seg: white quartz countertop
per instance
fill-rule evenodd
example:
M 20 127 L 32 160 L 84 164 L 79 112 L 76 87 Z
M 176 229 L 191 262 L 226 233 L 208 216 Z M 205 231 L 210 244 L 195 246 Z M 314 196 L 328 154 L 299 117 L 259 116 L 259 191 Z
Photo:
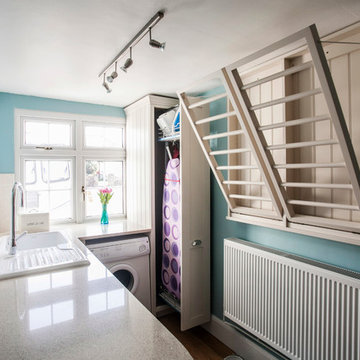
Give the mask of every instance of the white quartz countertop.
M 147 233 L 151 231 L 151 229 L 142 225 L 137 224 L 130 222 L 126 220 L 116 220 L 111 222 L 107 225 L 102 225 L 97 221 L 87 222 L 80 224 L 71 223 L 67 224 L 51 225 L 50 229 L 51 231 L 58 230 L 66 230 L 69 235 L 73 237 L 90 239 L 95 238 L 105 238 L 111 236 L 115 236 L 128 235 L 140 233 Z
M 95 359 L 99 360 L 112 359 L 192 359 L 184 347 L 88 250 L 84 247 L 91 265 L 75 268 L 43 273 L 0 281 L 0 359 L 8 360 L 15 359 L 62 359 L 66 360 L 79 359 Z M 115 233 L 143 232 L 147 229 L 137 229 L 129 227 L 122 232 L 114 228 Z M 66 228 L 66 232 L 70 237 L 83 230 Z M 85 236 L 97 236 L 98 232 L 95 225 L 93 230 L 86 232 Z

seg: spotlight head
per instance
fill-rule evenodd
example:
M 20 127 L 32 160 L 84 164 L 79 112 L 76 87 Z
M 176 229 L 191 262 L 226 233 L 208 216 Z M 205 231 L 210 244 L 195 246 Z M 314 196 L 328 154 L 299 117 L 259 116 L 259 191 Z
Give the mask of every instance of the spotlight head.
M 160 49 L 162 51 L 164 51 L 166 43 L 167 42 L 160 43 L 159 41 L 152 39 L 150 39 L 149 44 L 152 47 Z
M 112 90 L 110 88 L 108 84 L 104 81 L 103 84 L 102 84 L 105 89 L 106 89 L 107 93 L 111 93 Z
M 121 70 L 125 72 L 126 73 L 128 68 L 133 64 L 133 60 L 130 58 L 128 58 L 125 62 L 123 66 L 122 65 Z
M 109 83 L 112 83 L 114 79 L 116 79 L 118 76 L 118 74 L 115 70 L 110 76 L 106 76 L 108 77 L 106 78 Z

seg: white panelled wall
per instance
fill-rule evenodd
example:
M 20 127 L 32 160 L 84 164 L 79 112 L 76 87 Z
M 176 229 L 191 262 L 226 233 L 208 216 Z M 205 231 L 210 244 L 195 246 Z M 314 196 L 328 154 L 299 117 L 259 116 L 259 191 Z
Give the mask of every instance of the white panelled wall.
M 151 227 L 151 174 L 152 148 L 151 143 L 152 125 L 150 119 L 151 105 L 147 98 L 143 99 L 125 109 L 126 113 L 126 138 L 127 160 L 126 178 L 127 194 L 127 216 L 128 220 L 137 224 L 147 227 Z

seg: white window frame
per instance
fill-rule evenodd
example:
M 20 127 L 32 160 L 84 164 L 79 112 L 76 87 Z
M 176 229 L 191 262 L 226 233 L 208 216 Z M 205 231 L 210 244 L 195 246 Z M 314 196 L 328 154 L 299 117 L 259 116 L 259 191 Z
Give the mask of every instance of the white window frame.
M 75 140 L 76 132 L 76 122 L 74 119 L 70 120 L 71 119 L 65 120 L 57 117 L 46 119 L 43 118 L 45 117 L 37 117 L 25 116 L 27 121 L 28 120 L 34 122 L 40 122 L 38 123 L 45 122 L 47 119 L 47 122 L 56 122 L 62 124 L 70 124 L 71 126 L 71 143 L 69 147 L 65 147 L 53 146 L 55 148 L 59 150 L 75 150 L 76 138 Z M 34 149 L 34 145 L 29 145 L 25 144 L 25 126 L 24 128 L 23 123 L 21 120 L 20 129 L 21 127 L 20 134 L 20 145 L 22 149 Z M 25 118 L 24 121 L 25 123 Z
M 24 175 L 24 170 L 23 168 L 25 159 L 51 159 L 72 158 L 74 171 L 73 183 L 73 211 L 74 217 L 71 222 L 80 223 L 93 220 L 96 217 L 85 217 L 85 203 L 81 189 L 85 184 L 85 171 L 84 173 L 85 160 L 89 159 L 123 161 L 123 214 L 112 215 L 112 218 L 126 218 L 126 157 L 125 130 L 126 132 L 125 118 L 120 117 L 98 116 L 55 112 L 21 109 L 15 109 L 14 114 L 14 132 L 15 180 L 22 182 Z M 36 148 L 34 145 L 24 145 L 24 128 L 23 124 L 25 119 L 36 120 L 49 120 L 58 121 L 64 123 L 72 123 L 72 147 L 54 147 L 50 150 Z M 108 126 L 115 125 L 123 127 L 123 148 L 110 149 L 86 148 L 84 142 L 84 124 L 91 123 Z M 66 220 L 52 222 L 66 222 Z
M 103 122 L 98 122 L 94 120 L 95 121 L 84 121 L 83 124 L 82 129 L 82 133 L 83 139 L 85 136 L 85 129 L 86 125 L 92 124 L 96 126 L 109 127 L 110 127 L 114 125 L 119 125 L 119 123 L 110 120 L 105 123 Z M 83 150 L 94 150 L 98 151 L 101 149 L 98 147 L 85 146 L 85 142 L 84 140 L 82 146 Z M 123 133 L 123 137 L 122 141 L 123 147 L 119 147 L 113 148 L 115 152 L 116 151 L 121 150 L 125 148 L 125 129 L 124 127 Z M 103 151 L 108 152 L 112 150 L 108 148 L 104 148 L 107 149 Z
M 73 177 L 72 188 L 75 189 L 75 184 L 76 174 L 75 170 L 76 166 L 76 160 L 74 156 L 57 156 L 59 155 L 46 156 L 39 154 L 34 155 L 28 154 L 20 155 L 20 176 L 15 175 L 16 180 L 17 180 L 24 184 L 23 180 L 25 173 L 25 161 L 28 160 L 71 160 L 71 170 L 74 175 Z M 52 220 L 53 223 L 57 223 L 74 222 L 76 219 L 76 210 L 75 212 L 76 204 L 76 194 L 74 189 L 71 201 L 72 201 L 73 213 L 73 218 L 71 219 Z
M 122 182 L 123 198 L 123 202 L 122 206 L 123 210 L 123 215 L 111 214 L 111 218 L 124 218 L 126 215 L 126 189 L 125 185 L 126 171 L 126 164 L 125 160 L 108 156 L 96 156 L 96 154 L 92 155 L 94 156 L 82 156 L 82 160 L 81 161 L 82 165 L 80 171 L 83 173 L 81 174 L 84 180 L 84 187 L 85 185 L 85 163 L 87 160 L 102 161 L 123 161 L 123 178 Z M 86 209 L 86 205 L 85 201 L 81 201 L 81 213 L 83 214 L 84 220 L 90 220 L 96 218 L 95 216 L 91 217 L 90 216 L 86 217 L 85 216 Z M 83 196 L 82 193 L 81 196 Z M 100 207 L 100 202 L 99 205 Z

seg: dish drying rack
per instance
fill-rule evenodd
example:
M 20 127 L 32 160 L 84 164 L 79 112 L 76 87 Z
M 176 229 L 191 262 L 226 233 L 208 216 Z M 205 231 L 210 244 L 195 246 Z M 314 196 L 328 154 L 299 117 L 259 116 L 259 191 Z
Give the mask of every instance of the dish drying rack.
M 167 142 L 176 141 L 180 140 L 180 131 L 173 135 L 167 136 L 165 137 L 160 129 L 159 128 L 158 141 L 163 142 Z

